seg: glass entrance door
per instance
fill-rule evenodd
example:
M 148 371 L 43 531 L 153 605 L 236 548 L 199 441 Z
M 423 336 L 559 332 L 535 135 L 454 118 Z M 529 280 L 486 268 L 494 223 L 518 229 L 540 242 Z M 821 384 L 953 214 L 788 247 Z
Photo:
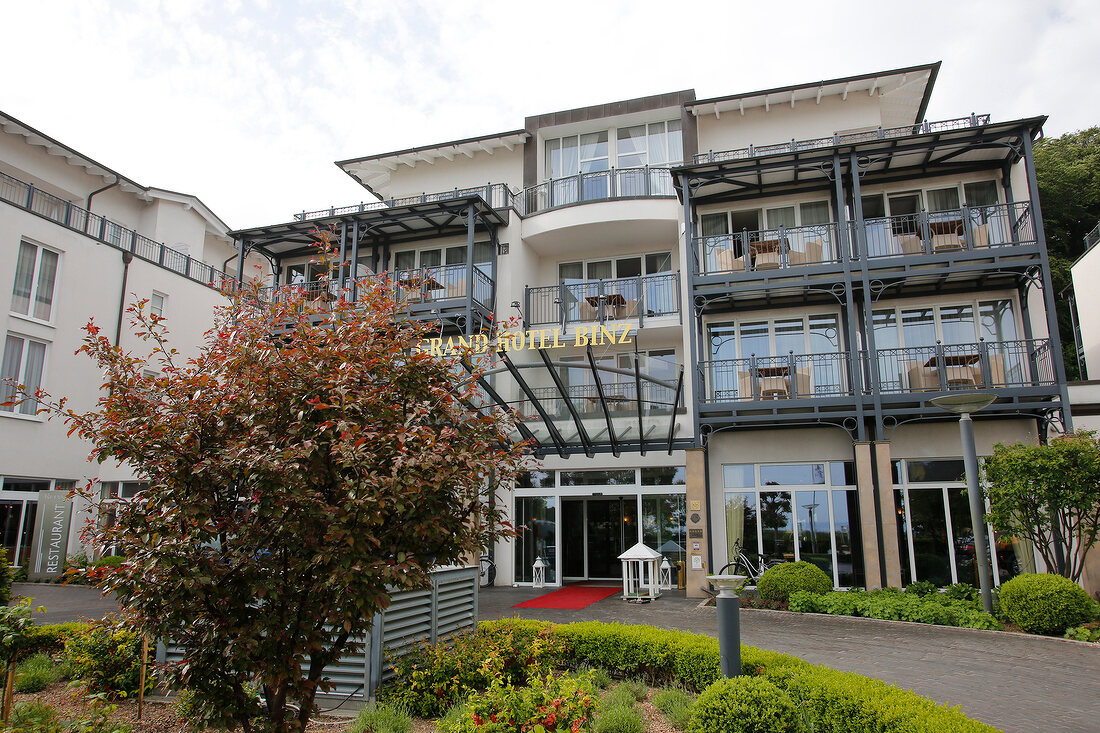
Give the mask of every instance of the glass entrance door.
M 637 542 L 638 520 L 637 497 L 583 498 L 563 501 L 563 529 L 562 563 L 564 577 L 569 580 L 618 580 L 622 577 L 620 554 Z

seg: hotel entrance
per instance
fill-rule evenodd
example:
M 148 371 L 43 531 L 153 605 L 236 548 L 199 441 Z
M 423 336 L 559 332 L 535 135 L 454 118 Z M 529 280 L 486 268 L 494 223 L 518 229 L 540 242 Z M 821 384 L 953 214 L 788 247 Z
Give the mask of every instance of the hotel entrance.
M 589 580 L 622 580 L 621 562 L 617 557 L 638 541 L 637 496 L 623 497 L 602 497 L 562 499 L 562 567 L 564 582 Z

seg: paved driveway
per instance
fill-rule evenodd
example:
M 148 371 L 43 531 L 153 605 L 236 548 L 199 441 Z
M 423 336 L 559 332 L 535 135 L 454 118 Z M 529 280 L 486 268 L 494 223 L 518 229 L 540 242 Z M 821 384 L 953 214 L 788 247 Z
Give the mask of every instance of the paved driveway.
M 1011 733 L 1087 733 L 1100 732 L 1100 647 L 1040 637 L 861 619 L 745 609 L 741 619 L 742 640 L 744 644 L 791 654 L 812 662 L 883 679 L 943 703 L 961 706 L 965 713 Z M 530 589 L 492 588 L 480 592 L 480 618 L 516 616 L 560 622 L 591 620 L 638 623 L 717 636 L 715 608 L 699 608 L 698 601 L 667 595 L 647 605 L 629 604 L 614 596 L 579 611 L 511 608 L 515 604 L 542 594 Z
M 67 586 L 39 583 L 13 583 L 13 596 L 24 596 L 33 598 L 33 607 L 45 607 L 46 613 L 33 613 L 36 623 L 58 623 L 89 618 L 100 618 L 105 614 L 118 609 L 118 604 L 109 598 L 102 596 L 98 590 L 90 587 L 74 585 Z

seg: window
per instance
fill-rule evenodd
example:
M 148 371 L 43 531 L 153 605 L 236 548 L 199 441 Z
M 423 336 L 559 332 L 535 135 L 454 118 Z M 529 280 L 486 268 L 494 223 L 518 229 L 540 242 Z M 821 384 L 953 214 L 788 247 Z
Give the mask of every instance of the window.
M 829 223 L 831 218 L 830 204 L 826 201 L 801 203 L 799 207 L 802 226 L 820 225 Z
M 617 129 L 617 148 L 616 167 L 625 168 L 662 165 L 679 162 L 682 158 L 682 141 L 681 124 L 678 119 L 666 122 L 643 124 Z
M 612 485 L 633 485 L 637 482 L 634 469 L 626 470 L 596 470 L 574 471 L 559 471 L 559 486 L 589 486 Z
M 928 209 L 933 212 L 956 210 L 960 208 L 959 192 L 957 187 L 952 187 L 948 188 L 938 189 L 928 191 Z
M 30 316 L 38 320 L 47 321 L 51 319 L 53 298 L 59 257 L 57 252 L 23 241 L 20 245 L 16 266 L 16 273 L 11 304 L 11 311 L 18 314 Z
M 686 485 L 686 467 L 682 466 L 668 466 L 670 467 L 648 468 L 641 468 L 641 484 L 647 486 Z
M 636 277 L 643 275 L 652 275 L 671 271 L 672 260 L 670 251 L 649 254 L 581 262 L 563 262 L 558 265 L 559 281 L 566 284 L 605 279 Z
M 916 308 L 876 310 L 873 314 L 874 333 L 877 349 L 905 347 L 933 347 L 939 341 L 946 345 L 975 343 L 980 335 L 989 343 L 999 343 L 1016 340 L 1017 334 L 1012 300 L 998 300 L 927 306 Z M 980 318 L 975 319 L 976 310 Z
M 163 317 L 166 296 L 154 290 L 151 295 L 149 305 L 150 313 L 159 317 Z
M 980 206 L 989 206 L 998 204 L 997 185 L 994 181 L 984 181 L 964 184 L 964 194 L 967 205 L 971 207 Z
M 6 338 L 2 362 L 0 366 L 0 404 L 15 396 L 15 385 L 23 384 L 28 392 L 32 393 L 41 386 L 47 344 L 9 333 Z M 37 410 L 37 400 L 28 399 L 16 407 L 0 407 L 1 411 L 10 412 L 16 411 L 24 415 L 35 415 Z

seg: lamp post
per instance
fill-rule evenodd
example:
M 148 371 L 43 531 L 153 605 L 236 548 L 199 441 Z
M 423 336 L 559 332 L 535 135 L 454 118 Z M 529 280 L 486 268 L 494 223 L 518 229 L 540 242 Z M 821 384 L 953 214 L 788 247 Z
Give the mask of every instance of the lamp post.
M 975 561 L 977 567 L 983 610 L 992 615 L 991 576 L 985 530 L 984 513 L 984 505 L 978 481 L 977 459 L 971 414 L 987 406 L 996 399 L 996 395 L 984 393 L 947 395 L 931 399 L 930 402 L 941 409 L 960 415 L 959 425 L 963 450 L 964 465 L 974 541 Z
M 740 634 L 739 623 L 739 592 L 747 578 L 741 575 L 708 575 L 707 579 L 719 588 L 720 593 L 716 599 L 716 608 L 718 619 L 718 638 L 720 650 L 720 667 L 723 677 L 735 677 L 741 674 Z

